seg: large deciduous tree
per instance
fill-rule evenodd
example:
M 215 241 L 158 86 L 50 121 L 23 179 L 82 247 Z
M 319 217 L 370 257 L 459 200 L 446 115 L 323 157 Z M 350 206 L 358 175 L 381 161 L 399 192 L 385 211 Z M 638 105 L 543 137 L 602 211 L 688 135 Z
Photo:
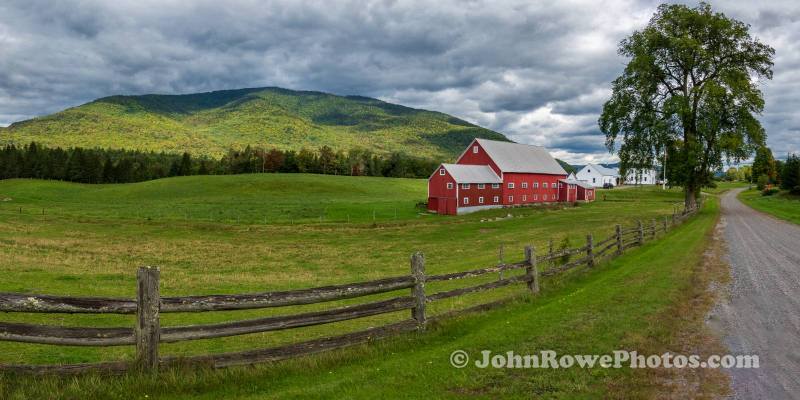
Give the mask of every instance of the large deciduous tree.
M 772 150 L 765 146 L 763 146 L 758 148 L 752 165 L 752 169 L 754 176 L 756 179 L 762 176 L 766 176 L 769 183 L 775 183 L 777 173 L 776 166 L 776 162 L 773 156 Z
M 700 188 L 711 180 L 712 171 L 721 167 L 723 158 L 738 160 L 748 157 L 755 149 L 764 144 L 766 135 L 756 116 L 762 112 L 765 103 L 758 83 L 760 79 L 771 79 L 774 49 L 751 37 L 748 25 L 713 11 L 707 3 L 691 8 L 684 5 L 666 4 L 660 6 L 645 28 L 635 32 L 620 43 L 619 54 L 630 59 L 622 75 L 613 81 L 612 97 L 605 103 L 599 122 L 600 128 L 606 136 L 606 145 L 613 153 L 618 145 L 622 169 L 651 168 L 662 151 L 667 151 L 678 171 L 670 171 L 671 184 L 684 186 L 686 207 L 694 207 Z

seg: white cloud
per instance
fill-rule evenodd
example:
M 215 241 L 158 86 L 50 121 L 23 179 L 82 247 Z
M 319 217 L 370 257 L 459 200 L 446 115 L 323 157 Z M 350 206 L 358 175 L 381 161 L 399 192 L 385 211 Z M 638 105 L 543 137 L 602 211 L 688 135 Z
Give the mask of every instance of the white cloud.
M 503 133 L 518 141 L 547 145 L 559 156 L 576 163 L 615 160 L 603 147 L 604 139 L 595 125 L 602 105 L 608 95 L 611 81 L 621 72 L 625 61 L 615 53 L 619 40 L 646 23 L 659 3 L 652 1 L 615 0 L 598 5 L 595 1 L 534 2 L 521 0 L 483 1 L 268 1 L 236 0 L 224 1 L 67 1 L 19 0 L 0 3 L 0 124 L 48 113 L 112 94 L 179 93 L 247 87 L 274 86 L 372 96 L 414 107 L 440 110 Z M 763 3 L 724 1 L 713 4 L 719 9 L 750 24 L 757 36 L 777 49 L 774 81 L 764 83 L 767 107 L 763 120 L 776 155 L 800 150 L 800 99 L 800 6 L 793 1 Z

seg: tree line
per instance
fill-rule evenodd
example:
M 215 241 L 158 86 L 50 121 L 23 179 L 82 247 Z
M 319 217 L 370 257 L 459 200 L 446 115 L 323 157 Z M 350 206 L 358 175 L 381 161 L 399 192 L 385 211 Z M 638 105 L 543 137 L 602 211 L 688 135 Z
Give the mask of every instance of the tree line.
M 756 182 L 758 189 L 762 190 L 768 185 L 776 185 L 795 194 L 800 194 L 800 159 L 797 154 L 789 154 L 786 161 L 776 160 L 773 156 L 772 152 L 768 147 L 764 146 L 759 149 L 756 153 L 752 167 L 752 175 Z
M 731 181 L 744 181 L 756 183 L 758 189 L 762 190 L 770 185 L 777 186 L 794 194 L 800 194 L 800 157 L 796 154 L 789 154 L 786 160 L 782 161 L 774 158 L 772 151 L 767 146 L 762 146 L 757 150 L 752 166 L 744 166 L 737 168 L 732 167 L 727 170 L 725 174 L 725 179 Z
M 60 180 L 84 183 L 130 183 L 175 176 L 240 174 L 251 173 L 311 173 L 337 175 L 419 178 L 428 177 L 437 166 L 439 162 L 396 152 L 385 156 L 363 149 L 352 149 L 347 152 L 334 150 L 328 146 L 323 146 L 316 150 L 302 149 L 298 151 L 247 147 L 243 149 L 230 149 L 223 157 L 195 156 L 187 152 L 181 154 L 77 147 L 64 149 L 59 147 L 49 148 L 33 142 L 26 146 L 6 145 L 0 152 L 0 179 L 27 178 Z

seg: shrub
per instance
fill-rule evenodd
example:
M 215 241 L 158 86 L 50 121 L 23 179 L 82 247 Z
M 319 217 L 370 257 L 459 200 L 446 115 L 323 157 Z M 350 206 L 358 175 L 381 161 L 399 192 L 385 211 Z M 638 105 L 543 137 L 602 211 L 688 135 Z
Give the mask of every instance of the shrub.
M 769 178 L 766 174 L 762 174 L 761 176 L 760 174 L 757 180 L 757 189 L 760 190 L 764 190 L 767 185 L 769 182 Z
M 770 196 L 779 192 L 779 189 L 774 187 L 768 187 L 762 190 L 762 196 Z

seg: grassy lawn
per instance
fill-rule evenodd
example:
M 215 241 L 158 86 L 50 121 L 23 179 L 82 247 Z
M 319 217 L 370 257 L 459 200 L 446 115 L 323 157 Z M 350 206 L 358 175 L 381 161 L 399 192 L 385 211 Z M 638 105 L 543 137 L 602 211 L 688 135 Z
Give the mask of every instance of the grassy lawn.
M 791 195 L 787 192 L 783 192 L 770 196 L 762 196 L 760 191 L 754 189 L 740 193 L 738 197 L 742 202 L 755 209 L 772 215 L 778 218 L 798 224 L 800 224 L 800 196 L 795 195 Z
M 648 244 L 593 270 L 578 270 L 561 279 L 545 281 L 541 297 L 522 296 L 510 305 L 487 312 L 442 323 L 419 335 L 408 335 L 367 346 L 272 365 L 211 371 L 199 369 L 166 371 L 157 376 L 85 377 L 78 379 L 37 378 L 13 378 L 0 385 L 0 398 L 145 398 L 171 399 L 358 398 L 652 398 L 665 396 L 663 381 L 651 371 L 626 369 L 481 369 L 471 366 L 457 370 L 449 365 L 449 353 L 462 348 L 474 358 L 484 349 L 497 353 L 509 351 L 526 354 L 548 349 L 563 354 L 606 354 L 619 349 L 636 350 L 643 354 L 660 354 L 666 350 L 677 351 L 671 344 L 693 297 L 697 286 L 704 290 L 706 283 L 697 281 L 704 251 L 719 211 L 717 201 L 709 201 L 699 216 L 672 231 L 666 238 Z M 648 213 L 668 211 L 678 194 L 653 191 L 637 200 L 625 197 L 632 191 L 608 192 L 608 201 L 561 211 L 530 210 L 525 218 L 498 221 L 502 229 L 493 230 L 491 243 L 481 244 L 484 224 L 465 218 L 412 226 L 427 240 L 445 234 L 438 246 L 428 245 L 432 270 L 452 270 L 489 261 L 487 254 L 498 241 L 510 241 L 513 236 L 523 236 L 513 247 L 530 240 L 540 246 L 548 233 L 577 235 L 588 230 L 607 231 L 611 222 L 637 210 Z M 361 263 L 347 265 L 345 257 L 324 257 L 332 271 L 342 272 L 328 281 L 360 276 Z M 389 251 L 404 253 L 423 242 L 414 242 L 407 225 L 382 228 L 393 232 L 393 243 L 402 248 Z M 228 285 L 225 289 L 252 289 L 229 274 L 215 273 L 214 277 Z M 78 282 L 66 280 L 50 289 L 74 293 Z M 186 277 L 187 291 L 198 290 L 191 279 L 205 274 L 199 269 Z M 379 262 L 360 260 L 384 275 L 390 271 Z M 129 294 L 133 288 L 109 289 L 101 280 L 98 290 Z M 404 272 L 401 253 L 390 268 L 394 273 Z M 313 235 L 317 228 L 307 227 L 294 235 Z M 362 228 L 369 233 L 360 237 L 361 241 L 375 235 L 376 229 Z M 467 236 L 446 237 L 455 233 L 450 227 L 455 226 Z M 381 241 L 369 242 L 366 246 L 388 245 L 384 236 Z M 184 291 L 168 285 L 166 292 Z M 182 234 L 176 234 L 164 240 L 173 241 Z M 444 246 L 456 248 L 444 255 Z M 246 238 L 248 231 L 240 229 L 239 234 Z M 282 283 L 290 287 L 296 281 L 290 280 Z M 173 274 L 170 266 L 165 276 Z
M 162 270 L 161 295 L 258 292 L 360 281 L 409 273 L 408 256 L 415 251 L 424 251 L 428 273 L 453 272 L 496 264 L 500 245 L 505 248 L 505 261 L 520 261 L 524 245 L 531 243 L 541 252 L 552 237 L 557 246 L 565 237 L 574 247 L 582 243 L 589 232 L 601 239 L 612 233 L 616 222 L 631 226 L 638 219 L 668 216 L 682 196 L 679 190 L 662 191 L 657 188 L 604 191 L 606 199 L 578 206 L 538 207 L 494 210 L 454 218 L 423 214 L 414 206 L 425 197 L 425 180 L 265 174 L 221 177 L 187 177 L 124 185 L 87 185 L 26 180 L 0 181 L 0 290 L 5 292 L 134 297 L 136 267 L 157 264 Z M 308 328 L 162 345 L 161 354 L 188 355 L 256 348 L 342 333 L 407 318 L 407 312 Z M 133 350 L 129 346 L 105 348 L 64 347 L 0 342 L 0 363 L 54 363 L 130 359 Z M 162 314 L 162 326 L 218 322 L 320 309 L 397 295 L 393 293 L 327 304 L 275 309 L 193 314 Z M 85 326 L 133 326 L 132 316 L 4 314 L 3 321 Z M 477 296 L 453 299 L 430 307 L 433 314 L 525 291 L 520 285 Z M 443 283 L 428 286 L 431 292 L 469 283 Z M 281 214 L 307 216 L 287 221 Z M 682 249 L 673 257 L 688 257 Z M 324 210 L 322 222 L 314 215 Z M 595 318 L 576 308 L 583 317 Z M 209 218 L 206 213 L 228 217 Z
M 423 180 L 409 179 L 312 175 L 308 174 L 248 174 L 227 176 L 197 176 L 162 179 L 132 184 L 94 185 L 20 179 L 0 181 L 0 215 L 17 212 L 55 217 L 64 216 L 101 219 L 149 221 L 172 223 L 184 221 L 195 221 L 249 224 L 271 224 L 354 222 L 386 222 L 419 218 L 422 210 L 415 207 L 416 203 L 426 201 L 427 187 Z

